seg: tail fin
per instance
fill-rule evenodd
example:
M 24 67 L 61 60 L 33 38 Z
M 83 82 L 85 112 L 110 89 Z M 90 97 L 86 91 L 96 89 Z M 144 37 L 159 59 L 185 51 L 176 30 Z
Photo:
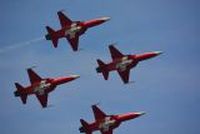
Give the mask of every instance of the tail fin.
M 103 75 L 105 80 L 108 80 L 109 74 L 109 72 L 106 68 L 106 64 L 102 61 L 99 59 L 97 59 L 97 64 L 98 62 L 99 67 L 96 68 L 96 70 L 99 74 L 101 72 Z
M 79 128 L 79 130 L 81 133 L 92 134 L 91 129 L 90 131 L 89 124 L 87 122 L 82 119 L 80 119 L 80 121 L 82 125 L 83 126 Z
M 22 101 L 24 105 L 25 103 L 26 105 L 27 98 L 27 94 L 23 94 L 24 87 L 19 84 L 20 83 L 15 83 L 15 85 L 17 89 L 18 90 L 14 92 L 14 94 L 17 98 L 19 95 Z
M 49 33 L 45 36 L 46 38 L 46 40 L 51 40 L 55 48 L 57 47 L 58 43 L 58 38 L 56 33 L 57 32 L 53 30 L 53 29 L 48 26 L 46 26 L 46 28 L 48 32 Z

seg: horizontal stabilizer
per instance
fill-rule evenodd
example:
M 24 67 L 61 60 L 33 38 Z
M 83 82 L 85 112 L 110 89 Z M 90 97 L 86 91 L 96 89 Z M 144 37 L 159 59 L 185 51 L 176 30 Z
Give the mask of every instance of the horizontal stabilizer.
M 102 61 L 99 59 L 97 59 L 97 62 L 100 67 L 107 65 Z
M 82 127 L 79 128 L 80 132 L 83 133 L 85 132 L 87 134 L 92 134 L 91 129 L 90 131 L 89 124 L 87 122 L 82 119 L 80 119 L 80 120 Z
M 48 34 L 46 36 L 46 40 L 51 40 L 55 48 L 57 47 L 58 43 L 58 39 L 56 31 L 55 31 L 51 28 L 48 26 L 46 26 L 46 27 Z
M 17 89 L 18 90 L 14 92 L 14 95 L 17 97 L 21 96 L 20 97 L 22 101 L 24 105 L 25 103 L 26 105 L 27 98 L 27 94 L 25 94 L 24 95 L 23 90 L 25 90 L 23 86 L 22 87 L 19 83 L 15 83 L 15 85 Z
M 99 67 L 96 68 L 96 70 L 98 73 L 102 73 L 104 77 L 105 80 L 108 80 L 109 75 L 109 71 L 107 71 L 106 66 L 106 64 L 102 61 L 99 59 L 97 59 L 97 64 L 98 62 Z
M 24 89 L 25 88 L 18 83 L 15 83 L 15 85 L 18 91 L 19 91 Z

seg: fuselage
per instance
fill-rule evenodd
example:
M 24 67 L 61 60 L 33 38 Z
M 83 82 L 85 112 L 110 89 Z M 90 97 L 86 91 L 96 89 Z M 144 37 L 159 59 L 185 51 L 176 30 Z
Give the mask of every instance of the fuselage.
M 41 95 L 46 94 L 54 90 L 56 86 L 57 85 L 52 84 L 52 79 L 43 79 L 42 81 L 34 83 L 31 85 L 24 88 L 26 90 L 22 90 L 24 91 L 20 93 L 22 94 L 26 94 L 29 95 L 33 94 L 37 94 Z
M 86 22 L 77 21 L 71 22 L 73 23 L 69 26 L 62 27 L 61 29 L 56 31 L 57 35 L 56 33 L 57 38 L 62 38 L 66 37 L 70 39 L 75 38 L 75 36 L 80 36 L 85 33 L 87 29 L 101 24 L 105 22 L 111 18 L 107 17 L 101 17 L 103 18 L 99 18 L 91 20 L 85 21 Z M 51 40 L 51 38 L 49 34 L 47 34 L 46 37 L 47 40 Z
M 56 34 L 57 38 L 62 38 L 66 37 L 71 39 L 72 38 L 76 38 L 74 37 L 78 35 L 79 36 L 83 34 L 84 34 L 87 29 L 88 28 L 84 26 L 82 22 L 77 21 L 75 22 L 74 22 L 70 25 L 72 26 L 67 26 L 63 27 L 59 30 L 56 31 Z M 51 40 L 51 38 L 48 39 Z
M 138 62 L 134 57 L 135 56 L 133 56 L 127 55 L 129 56 L 125 56 L 121 58 L 115 59 L 111 62 L 107 64 L 106 70 L 107 69 L 109 71 L 119 70 L 122 71 L 126 71 L 124 70 L 132 68 L 136 66 Z
M 63 84 L 73 80 L 79 77 L 78 75 L 72 75 L 74 76 L 66 77 L 50 78 L 42 79 L 42 80 L 31 84 L 30 86 L 24 87 L 24 90 L 20 90 L 20 92 L 18 91 L 15 92 L 15 96 L 19 96 L 23 94 L 28 95 L 35 94 L 42 95 L 47 94 L 53 91 L 56 87 L 57 86 L 61 84 Z
M 103 119 L 97 120 L 94 122 L 90 124 L 89 123 L 89 128 L 88 128 L 91 132 L 96 131 L 106 132 L 110 130 L 112 130 L 118 127 L 119 127 L 122 122 L 130 120 L 138 117 L 144 114 L 143 112 L 137 112 L 139 113 L 133 112 L 130 113 L 117 115 L 113 115 L 107 116 Z M 86 132 L 83 127 L 80 127 L 80 131 L 82 132 Z
M 104 68 L 108 71 L 113 71 L 118 70 L 123 72 L 124 71 L 128 69 L 130 69 L 134 67 L 141 61 L 149 59 L 154 57 L 160 54 L 162 52 L 147 52 L 147 53 L 132 55 L 126 55 L 121 58 L 119 58 L 113 59 L 113 61 L 107 64 L 104 65 L 106 66 L 98 67 L 97 70 L 99 72 L 101 72 L 102 68 Z

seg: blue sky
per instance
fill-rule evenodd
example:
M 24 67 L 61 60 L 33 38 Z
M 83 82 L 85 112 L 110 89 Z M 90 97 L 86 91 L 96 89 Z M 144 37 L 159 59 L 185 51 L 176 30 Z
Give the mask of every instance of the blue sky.
M 168 134 L 195 134 L 200 133 L 200 115 L 199 117 L 200 85 L 199 78 L 200 72 L 199 53 L 200 49 L 199 30 L 199 0 L 193 0 L 119 0 L 111 1 L 67 0 L 48 1 L 48 0 L 21 1 L 1 0 L 0 5 L 0 50 L 18 43 L 35 39 L 42 37 L 46 34 L 45 26 L 48 25 L 55 29 L 60 28 L 59 22 L 56 15 L 57 10 L 65 9 L 65 14 L 74 20 L 85 20 L 103 16 L 109 16 L 113 18 L 110 21 L 100 26 L 88 30 L 86 34 L 80 39 L 80 46 L 83 50 L 74 54 L 65 39 L 60 40 L 58 49 L 54 49 L 49 41 L 42 41 L 0 53 L 0 83 L 1 87 L 0 92 L 0 133 L 3 134 L 42 134 L 46 133 L 51 134 L 74 134 L 79 133 L 78 128 L 80 126 L 79 119 L 83 118 L 88 121 L 94 121 L 90 105 L 100 102 L 100 107 L 109 114 L 125 113 L 131 111 L 146 111 L 147 114 L 137 119 L 122 124 L 119 128 L 115 130 L 114 134 L 153 134 L 157 133 Z M 24 85 L 28 85 L 29 81 L 25 69 L 33 65 L 37 65 L 36 71 L 43 77 L 50 77 L 67 75 L 72 74 L 80 74 L 81 78 L 68 84 L 60 86 L 53 92 L 49 95 L 49 104 L 53 106 L 43 110 L 34 96 L 29 96 L 27 105 L 22 105 L 21 101 L 13 96 L 14 86 L 14 82 L 18 82 Z M 130 79 L 136 82 L 133 84 L 124 85 L 121 81 L 118 75 L 114 72 L 110 74 L 109 81 L 104 81 L 103 77 L 95 72 L 96 63 L 95 59 L 100 58 L 106 62 L 111 61 L 107 46 L 112 42 L 117 42 L 117 47 L 124 53 L 139 53 L 147 51 L 162 50 L 164 54 L 150 60 L 140 63 L 136 68 L 132 70 Z

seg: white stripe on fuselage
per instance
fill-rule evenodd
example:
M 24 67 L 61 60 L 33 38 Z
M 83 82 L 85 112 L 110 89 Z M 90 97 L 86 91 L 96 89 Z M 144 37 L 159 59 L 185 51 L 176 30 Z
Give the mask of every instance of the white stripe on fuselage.
M 104 121 L 105 122 L 103 122 L 99 125 L 99 129 L 103 131 L 104 132 L 105 132 L 109 131 L 110 127 L 114 125 L 115 121 L 116 120 L 112 120 L 111 117 L 106 117 Z
M 123 57 L 120 62 L 116 64 L 116 69 L 119 69 L 121 71 L 125 71 L 127 68 L 133 61 L 132 59 L 128 59 L 127 55 L 126 57 Z
M 77 23 L 72 23 L 69 30 L 68 28 L 65 32 L 65 36 L 68 36 L 69 34 L 70 39 L 75 38 L 76 33 L 77 33 L 81 30 L 81 26 L 77 25 Z
M 46 89 L 50 87 L 51 85 L 49 82 L 48 84 L 46 80 L 42 80 L 38 86 L 36 88 L 35 86 L 34 92 L 38 94 L 39 95 L 44 95 Z

